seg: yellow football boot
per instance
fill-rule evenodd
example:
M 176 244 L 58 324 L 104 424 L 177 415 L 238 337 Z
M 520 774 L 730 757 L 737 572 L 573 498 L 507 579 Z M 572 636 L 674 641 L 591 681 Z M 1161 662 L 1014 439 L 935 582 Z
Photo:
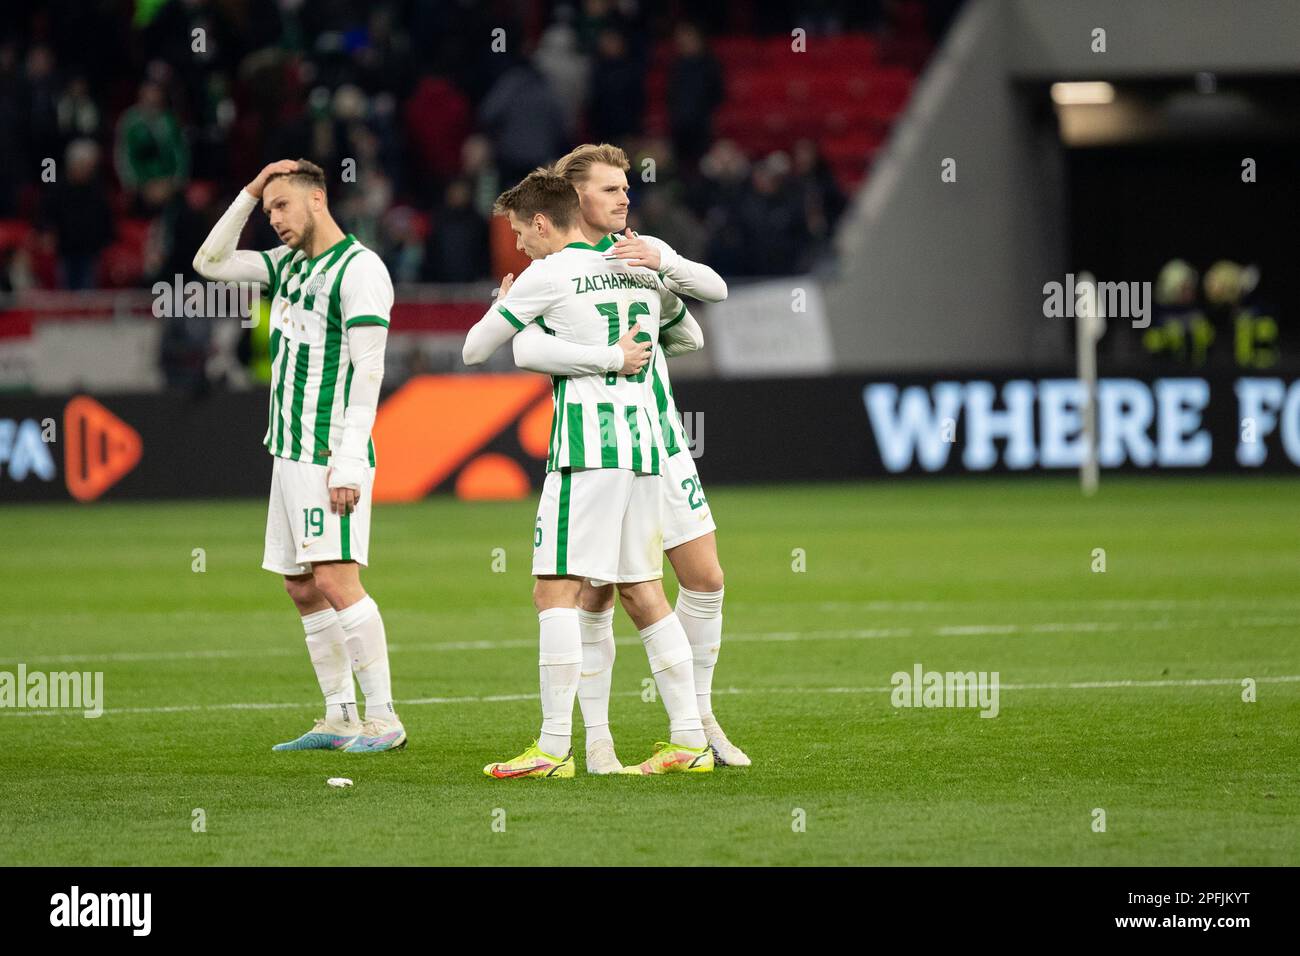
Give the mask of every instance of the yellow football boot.
M 625 767 L 618 773 L 645 775 L 683 772 L 690 773 L 712 772 L 714 768 L 714 755 L 708 744 L 698 749 L 659 741 L 655 746 L 653 756 L 641 763 Z
M 488 764 L 482 769 L 485 775 L 499 779 L 505 779 L 522 777 L 573 778 L 575 774 L 575 765 L 571 750 L 562 758 L 546 754 L 539 749 L 538 742 L 534 741 L 532 745 L 518 756 L 508 761 Z

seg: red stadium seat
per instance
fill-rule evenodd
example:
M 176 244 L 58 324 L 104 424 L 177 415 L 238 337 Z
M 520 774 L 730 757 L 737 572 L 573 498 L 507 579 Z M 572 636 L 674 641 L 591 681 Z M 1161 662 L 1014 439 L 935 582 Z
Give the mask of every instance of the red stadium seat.
M 806 137 L 818 142 L 841 186 L 856 186 L 910 94 L 915 75 L 909 66 L 883 63 L 882 43 L 868 34 L 814 35 L 807 36 L 805 52 L 792 52 L 789 37 L 727 37 L 714 40 L 711 47 L 726 72 L 727 98 L 715 115 L 715 135 L 734 140 L 739 147 L 755 158 L 776 150 L 789 151 L 797 140 Z M 667 71 L 673 57 L 670 43 L 658 46 L 649 82 L 647 130 L 660 133 L 668 128 L 665 97 Z
M 123 288 L 138 284 L 144 271 L 145 248 L 152 222 L 146 219 L 132 219 L 122 218 L 117 220 L 117 238 L 102 254 L 99 267 L 99 285 L 108 288 Z
M 32 231 L 32 227 L 29 223 L 22 220 L 0 220 L 0 252 L 7 252 L 24 244 L 27 240 Z

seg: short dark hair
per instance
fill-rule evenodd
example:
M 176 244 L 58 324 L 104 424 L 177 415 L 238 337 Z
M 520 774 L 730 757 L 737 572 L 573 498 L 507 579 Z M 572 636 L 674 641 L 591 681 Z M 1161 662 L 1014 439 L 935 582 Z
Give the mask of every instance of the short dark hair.
M 569 181 L 549 167 L 539 167 L 524 178 L 520 183 L 502 193 L 497 199 L 493 207 L 494 214 L 503 215 L 513 212 L 519 219 L 530 220 L 538 213 L 544 214 L 559 229 L 567 229 L 575 222 L 579 209 L 579 201 L 576 191 Z
M 308 160 L 299 158 L 297 162 L 297 170 L 292 172 L 276 173 L 267 178 L 267 184 L 277 179 L 284 178 L 300 183 L 310 188 L 318 188 L 327 193 L 326 179 L 324 169 Z

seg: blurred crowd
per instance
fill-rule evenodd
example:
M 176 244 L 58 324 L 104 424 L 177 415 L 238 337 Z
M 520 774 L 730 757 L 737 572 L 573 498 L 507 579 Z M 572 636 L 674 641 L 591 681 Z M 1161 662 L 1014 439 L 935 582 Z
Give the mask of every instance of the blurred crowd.
M 766 156 L 751 156 L 713 132 L 712 117 L 726 94 L 726 76 L 709 48 L 709 35 L 736 30 L 788 32 L 792 24 L 825 31 L 888 29 L 891 10 L 918 0 L 795 3 L 742 2 L 715 9 L 611 1 L 474 3 L 457 0 L 396 0 L 360 5 L 330 0 L 111 0 L 98 4 L 48 0 L 11 5 L 0 45 L 0 288 L 131 286 L 186 272 L 192 253 L 235 192 L 271 159 L 308 157 L 340 176 L 330 198 L 339 222 L 384 256 L 397 282 L 467 282 L 490 276 L 489 210 L 496 195 L 531 169 L 586 141 L 615 141 L 633 157 L 633 228 L 646 230 L 733 276 L 803 271 L 821 256 L 846 201 L 814 142 L 805 139 Z M 646 135 L 647 78 L 657 47 L 669 46 L 662 91 L 667 122 L 662 135 Z M 256 243 L 269 248 L 276 240 L 258 216 Z M 644 182 L 645 159 L 654 160 L 653 180 Z

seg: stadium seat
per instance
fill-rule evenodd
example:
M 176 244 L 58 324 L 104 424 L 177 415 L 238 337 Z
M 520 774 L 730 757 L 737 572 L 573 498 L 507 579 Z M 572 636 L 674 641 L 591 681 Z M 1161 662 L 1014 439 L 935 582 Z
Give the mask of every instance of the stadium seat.
M 15 219 L 13 220 L 0 220 L 0 252 L 7 252 L 22 245 L 26 242 L 32 231 L 32 226 L 26 221 Z
M 777 149 L 788 151 L 795 140 L 806 137 L 818 142 L 842 187 L 856 186 L 911 92 L 916 72 L 896 57 L 886 64 L 881 41 L 869 34 L 809 35 L 805 52 L 791 53 L 789 37 L 723 37 L 712 40 L 711 48 L 726 73 L 726 99 L 714 115 L 714 135 L 731 139 L 753 159 Z M 669 130 L 666 100 L 667 76 L 674 55 L 670 42 L 657 45 L 647 81 L 647 132 L 661 135 Z

